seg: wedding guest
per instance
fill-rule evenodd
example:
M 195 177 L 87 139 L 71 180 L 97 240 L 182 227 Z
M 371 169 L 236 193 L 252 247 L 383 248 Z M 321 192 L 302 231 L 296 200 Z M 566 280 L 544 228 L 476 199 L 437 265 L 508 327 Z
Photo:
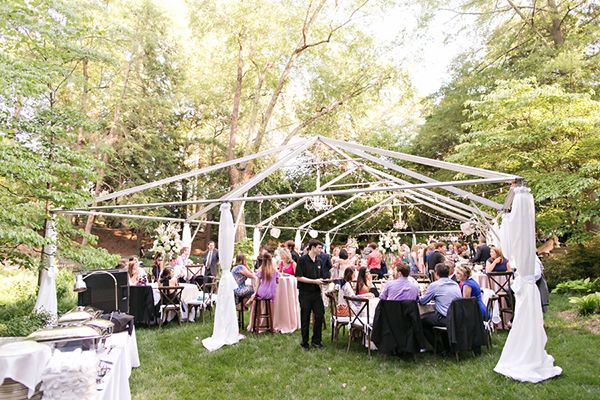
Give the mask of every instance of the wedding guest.
M 449 279 L 449 270 L 447 265 L 443 263 L 438 263 L 435 267 L 435 273 L 437 276 L 437 280 L 431 283 L 428 287 L 426 291 L 419 299 L 420 304 L 427 304 L 430 300 L 435 300 L 435 311 L 422 315 L 422 321 L 425 335 L 431 344 L 433 344 L 433 326 L 446 326 L 446 319 L 448 310 L 450 305 L 453 300 L 462 297 L 460 289 L 457 283 Z
M 490 247 L 488 247 L 486 243 L 486 239 L 482 237 L 479 238 L 479 243 L 476 248 L 475 253 L 475 254 L 471 260 L 472 263 L 483 263 L 490 258 Z
M 212 283 L 212 279 L 217 276 L 217 267 L 219 260 L 218 250 L 215 247 L 215 241 L 209 241 L 208 244 L 207 249 L 204 255 L 204 265 L 205 269 L 204 274 L 204 283 Z
M 290 252 L 295 263 L 298 264 L 298 263 L 300 256 L 297 252 L 295 248 L 295 243 L 293 240 L 289 240 L 285 242 L 285 245 Z
M 368 247 L 371 249 L 367 257 L 367 267 L 371 274 L 377 274 L 379 279 L 383 276 L 381 272 L 381 266 L 382 258 L 376 243 L 370 243 Z
M 427 248 L 425 244 L 421 244 L 421 245 L 417 244 L 417 265 L 420 272 L 421 273 L 426 273 L 425 253 L 426 249 Z
M 157 253 L 154 258 L 153 260 L 152 273 L 152 277 L 154 282 L 158 282 L 160 278 L 162 270 L 163 270 L 163 257 L 162 253 Z
M 418 263 L 418 257 L 417 252 L 418 254 L 419 246 L 415 243 L 410 250 L 409 259 L 409 263 L 411 271 L 411 272 L 416 273 L 420 273 L 421 271 L 420 267 Z
M 350 266 L 356 269 L 358 266 L 360 258 L 357 256 L 355 247 L 350 246 L 347 248 L 348 258 L 348 262 Z
M 177 286 L 177 281 L 173 273 L 173 269 L 169 267 L 166 267 L 168 268 L 163 269 L 161 273 L 158 281 L 161 287 L 162 286 Z
M 395 301 L 408 300 L 418 300 L 419 294 L 418 286 L 408 280 L 410 272 L 410 267 L 402 262 L 396 265 L 397 278 L 395 280 L 387 282 L 382 292 L 379 297 L 380 300 L 391 300 Z
M 332 279 L 338 279 L 342 277 L 343 272 L 344 271 L 339 269 L 339 263 L 340 259 L 339 256 L 340 252 L 340 248 L 338 247 L 334 247 L 331 255 L 332 269 L 330 273 Z
M 459 286 L 461 289 L 462 297 L 467 298 L 476 298 L 481 311 L 483 320 L 487 320 L 485 313 L 486 307 L 482 300 L 481 289 L 479 285 L 476 281 L 471 278 L 471 269 L 466 266 L 461 265 L 456 268 L 456 275 L 459 282 Z
M 127 269 L 128 265 L 128 261 L 127 258 L 123 257 L 121 257 L 119 261 L 117 267 L 116 265 L 116 269 Z
M 358 313 L 358 312 L 362 304 L 351 301 L 349 305 L 344 297 L 360 297 L 369 299 L 374 297 L 373 293 L 368 293 L 357 295 L 353 289 L 351 283 L 353 279 L 354 270 L 348 267 L 344 270 L 343 277 L 343 282 L 340 288 L 338 295 L 338 304 L 344 304 L 349 307 L 352 307 L 354 313 Z M 366 313 L 366 306 L 365 308 L 362 313 Z
M 147 274 L 145 270 L 139 266 L 139 261 L 136 256 L 132 256 L 129 260 L 128 265 L 128 281 L 130 286 L 142 286 L 147 284 Z
M 290 252 L 287 248 L 281 248 L 280 250 L 281 260 L 279 264 L 279 272 L 290 275 L 294 275 L 296 268 L 296 263 L 294 261 Z
M 324 306 L 321 291 L 322 280 L 329 277 L 329 273 L 322 268 L 319 255 L 323 249 L 322 243 L 319 240 L 311 239 L 308 245 L 308 253 L 299 258 L 295 274 L 298 281 L 299 298 L 301 315 L 301 330 L 302 338 L 301 347 L 307 351 L 309 348 L 309 330 L 311 317 L 311 313 L 314 313 L 314 320 L 312 340 L 311 340 L 313 347 L 322 348 L 322 331 L 324 316 Z
M 247 302 L 254 293 L 254 287 L 251 285 L 245 285 L 248 278 L 255 282 L 258 280 L 257 276 L 251 270 L 247 268 L 246 261 L 244 254 L 240 252 L 237 255 L 235 261 L 235 266 L 231 271 L 232 275 L 238 286 L 234 289 L 234 293 L 236 304 L 239 304 L 242 299 Z
M 259 270 L 256 275 L 258 278 L 258 287 L 256 291 L 256 297 L 260 300 L 269 300 L 273 301 L 275 298 L 276 290 L 279 279 L 279 273 L 274 269 L 271 255 L 267 252 L 263 257 L 263 261 Z
M 509 260 L 504 257 L 502 252 L 500 248 L 496 247 L 492 247 L 490 250 L 490 256 L 487 260 L 485 266 L 486 273 L 489 272 L 511 272 L 512 270 Z
M 441 242 L 434 244 L 434 250 L 429 256 L 427 260 L 428 271 L 433 271 L 436 265 L 445 261 L 444 252 L 445 254 L 445 244 Z
M 356 293 L 360 295 L 366 294 L 370 292 L 373 287 L 371 277 L 366 267 L 361 267 L 358 271 L 357 282 L 356 289 L 357 287 Z

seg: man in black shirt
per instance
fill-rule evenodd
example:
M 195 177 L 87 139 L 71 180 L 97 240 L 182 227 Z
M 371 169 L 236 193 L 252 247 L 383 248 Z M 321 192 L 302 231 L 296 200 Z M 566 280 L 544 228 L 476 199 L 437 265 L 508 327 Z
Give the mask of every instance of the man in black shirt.
M 436 265 L 440 263 L 444 263 L 445 262 L 445 258 L 443 254 L 445 254 L 445 244 L 441 242 L 437 242 L 439 243 L 436 243 L 434 252 L 430 255 L 427 261 L 428 271 L 433 271 L 434 270 Z
M 485 263 L 490 257 L 490 250 L 489 246 L 487 246 L 485 238 L 480 238 L 479 240 L 479 244 L 477 247 L 476 252 L 474 256 L 471 260 L 472 263 Z
M 311 342 L 313 347 L 322 348 L 322 329 L 324 317 L 324 306 L 321 294 L 321 290 L 322 278 L 329 278 L 329 273 L 322 265 L 322 261 L 320 255 L 323 249 L 323 244 L 317 240 L 310 240 L 308 246 L 308 253 L 300 257 L 296 269 L 295 275 L 298 281 L 299 299 L 301 314 L 301 326 L 302 340 L 301 347 L 307 351 L 309 347 L 309 329 L 311 312 L 314 312 L 314 319 L 313 334 Z
M 285 244 L 286 248 L 287 247 L 291 254 L 293 260 L 297 265 L 298 263 L 300 256 L 295 250 L 295 242 L 291 240 L 288 240 Z

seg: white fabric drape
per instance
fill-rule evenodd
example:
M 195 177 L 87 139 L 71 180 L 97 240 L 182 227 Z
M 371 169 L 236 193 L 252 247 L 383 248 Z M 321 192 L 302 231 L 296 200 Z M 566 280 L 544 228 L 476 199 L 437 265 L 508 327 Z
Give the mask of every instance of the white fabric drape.
M 330 234 L 328 233 L 326 233 L 325 240 L 325 250 L 327 253 L 331 253 L 331 241 Z
M 253 234 L 253 254 L 254 258 L 257 258 L 259 254 L 260 248 L 261 238 L 261 234 L 259 228 L 255 228 Z
M 412 236 L 412 246 L 416 246 L 417 245 L 417 241 L 416 234 L 413 233 Z
M 492 225 L 490 225 L 490 227 L 489 231 L 487 235 L 487 244 L 491 246 L 500 247 L 501 249 L 500 228 L 500 227 L 497 221 L 494 221 Z
M 41 280 L 38 295 L 34 309 L 37 312 L 46 312 L 55 317 L 57 316 L 57 298 L 55 277 L 56 273 L 55 258 L 57 237 L 55 217 L 54 215 L 46 221 L 46 227 L 45 236 L 49 241 L 44 248 L 44 254 L 45 262 L 44 269 L 40 270 Z
M 212 336 L 202 341 L 204 347 L 210 351 L 214 351 L 225 345 L 229 345 L 236 344 L 240 339 L 234 296 L 233 290 L 237 287 L 230 270 L 233 259 L 235 229 L 231 212 L 231 207 L 229 203 L 225 203 L 220 206 L 221 215 L 220 219 L 218 245 L 219 257 L 221 272 L 221 277 L 218 289 L 216 309 Z
M 539 292 L 535 282 L 534 274 L 535 254 L 535 212 L 533 198 L 528 188 L 516 188 L 510 218 L 502 223 L 508 222 L 507 231 L 507 237 L 510 241 L 509 249 L 511 265 L 519 271 L 519 275 L 514 281 L 512 288 L 515 294 L 516 304 L 512 327 L 507 338 L 500 358 L 494 370 L 499 373 L 516 380 L 536 383 L 561 374 L 562 368 L 554 366 L 554 358 L 546 353 L 545 348 L 547 337 L 545 332 Z
M 508 259 L 510 259 L 510 242 L 511 244 L 510 237 L 509 229 L 511 218 L 511 214 L 507 213 L 502 215 L 502 220 L 499 231 L 500 240 L 500 244 L 499 244 L 504 256 Z
M 295 236 L 294 243 L 295 241 L 295 246 L 297 251 L 302 252 L 301 246 L 302 244 L 301 234 L 300 230 L 297 230 Z
M 192 245 L 191 231 L 189 223 L 184 223 L 181 240 L 182 242 L 182 247 L 187 247 L 191 249 Z

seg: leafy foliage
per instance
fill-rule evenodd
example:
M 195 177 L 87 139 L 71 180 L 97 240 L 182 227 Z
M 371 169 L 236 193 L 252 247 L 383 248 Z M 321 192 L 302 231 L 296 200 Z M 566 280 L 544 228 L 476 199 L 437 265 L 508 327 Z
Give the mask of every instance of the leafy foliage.
M 583 316 L 591 314 L 600 314 L 600 293 L 596 292 L 582 297 L 571 297 L 569 302 L 576 305 L 578 313 Z
M 579 294 L 590 293 L 600 291 L 600 278 L 594 280 L 590 280 L 590 278 L 576 280 L 559 283 L 551 293 L 566 294 L 570 293 Z

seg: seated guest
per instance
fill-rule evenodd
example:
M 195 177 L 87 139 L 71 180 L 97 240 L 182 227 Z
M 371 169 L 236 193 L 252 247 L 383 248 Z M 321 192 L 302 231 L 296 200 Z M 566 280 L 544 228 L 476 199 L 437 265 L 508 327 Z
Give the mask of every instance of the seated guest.
M 147 274 L 145 270 L 140 267 L 138 259 L 135 255 L 129 258 L 128 267 L 128 282 L 130 286 L 143 286 L 147 284 Z
M 290 251 L 286 248 L 279 248 L 279 252 L 281 259 L 279 266 L 279 272 L 290 275 L 295 275 L 296 263 L 293 259 Z
M 358 272 L 356 290 L 357 295 L 363 295 L 369 293 L 372 287 L 373 287 L 372 283 L 371 276 L 367 271 L 367 267 L 361 267 Z
M 174 276 L 173 272 L 173 268 L 167 267 L 161 272 L 160 276 L 159 281 L 158 280 L 160 286 L 177 286 L 177 281 Z
M 339 250 L 337 266 L 334 266 L 333 271 L 337 271 L 334 278 L 334 273 L 331 274 L 331 278 L 336 280 L 343 279 L 343 276 L 347 268 L 351 268 L 353 270 L 352 266 L 349 260 L 349 255 L 346 249 L 343 248 Z
M 457 276 L 456 278 L 455 269 L 455 263 L 453 260 L 447 259 L 443 262 L 448 266 L 449 274 L 449 279 L 457 283 L 459 282 Z
M 153 261 L 152 272 L 152 278 L 154 282 L 158 282 L 160 278 L 162 270 L 163 270 L 163 257 L 162 253 L 157 253 L 154 257 Z
M 343 296 L 350 297 L 360 297 L 369 299 L 375 296 L 371 293 L 367 292 L 367 293 L 361 295 L 357 295 L 353 289 L 351 283 L 353 279 L 354 270 L 350 266 L 344 270 L 343 281 L 344 281 L 340 288 L 338 296 L 338 304 L 344 304 L 352 308 L 356 314 L 359 311 L 360 303 L 352 302 L 348 304 Z M 366 308 L 362 311 L 366 313 Z
M 258 278 L 258 286 L 256 292 L 256 297 L 260 300 L 269 300 L 273 301 L 275 297 L 277 285 L 279 278 L 279 272 L 276 271 L 273 266 L 271 254 L 267 252 L 263 254 L 262 263 L 259 270 L 256 274 Z
M 429 285 L 424 295 L 419 298 L 420 304 L 427 304 L 430 300 L 435 300 L 435 311 L 422 316 L 422 321 L 425 335 L 429 342 L 433 344 L 433 326 L 446 326 L 446 318 L 449 307 L 452 301 L 462 297 L 460 289 L 457 283 L 449 279 L 449 270 L 447 265 L 443 263 L 438 263 L 435 267 L 435 273 L 438 279 Z
M 433 271 L 438 263 L 442 263 L 446 260 L 444 256 L 446 249 L 444 243 L 441 242 L 434 244 L 432 252 L 428 254 L 427 261 L 428 271 Z
M 418 286 L 414 285 L 408 278 L 410 271 L 410 267 L 403 263 L 398 263 L 396 266 L 397 275 L 396 279 L 387 283 L 379 297 L 382 300 L 391 300 L 395 301 L 408 300 L 418 300 L 419 294 Z
M 232 275 L 238 286 L 238 287 L 234 289 L 234 294 L 236 303 L 240 303 L 240 299 L 246 299 L 250 298 L 250 296 L 254 294 L 254 289 L 252 285 L 246 285 L 247 277 L 254 281 L 258 279 L 256 275 L 246 266 L 246 261 L 245 257 L 243 253 L 238 253 L 235 262 L 236 266 L 231 271 Z
M 457 266 L 456 269 L 456 275 L 464 298 L 468 298 L 473 297 L 477 299 L 479 307 L 481 311 L 484 322 L 487 319 L 485 314 L 486 308 L 482 300 L 481 293 L 481 289 L 478 283 L 470 277 L 471 275 L 471 269 L 466 266 Z
M 496 247 L 490 247 L 490 258 L 486 262 L 485 268 L 486 272 L 511 272 L 512 269 L 509 261 L 504 257 L 502 252 L 500 248 Z
M 116 267 L 116 269 L 127 269 L 128 265 L 128 261 L 127 258 L 123 257 L 122 256 L 118 263 Z

